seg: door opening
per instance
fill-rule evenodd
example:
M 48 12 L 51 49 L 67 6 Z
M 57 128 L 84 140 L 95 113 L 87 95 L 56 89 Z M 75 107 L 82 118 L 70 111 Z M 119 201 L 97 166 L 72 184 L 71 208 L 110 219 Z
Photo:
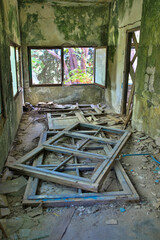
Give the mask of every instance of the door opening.
M 140 35 L 140 29 L 135 29 L 137 30 L 132 30 L 127 32 L 127 40 L 126 57 L 125 68 L 124 81 L 123 96 L 122 109 L 122 113 L 128 115 L 132 113 L 133 102 L 133 98 L 135 90 L 135 79 L 137 66 L 138 58 L 138 50 Z

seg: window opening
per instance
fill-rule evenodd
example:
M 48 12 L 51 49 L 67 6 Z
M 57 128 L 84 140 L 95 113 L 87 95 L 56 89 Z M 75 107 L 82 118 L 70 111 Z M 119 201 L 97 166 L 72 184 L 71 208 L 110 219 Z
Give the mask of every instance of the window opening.
M 18 90 L 17 78 L 16 65 L 16 55 L 15 48 L 14 46 L 10 46 L 10 58 L 11 68 L 12 80 L 13 92 L 13 96 L 15 96 L 17 94 Z
M 67 85 L 73 85 L 92 84 L 96 83 L 101 86 L 106 87 L 106 54 L 107 52 L 106 47 L 95 49 L 97 48 L 91 47 L 65 47 L 61 48 L 35 47 L 29 47 L 29 66 L 30 86 L 48 86 L 57 85 L 61 86 L 62 84 Z M 96 50 L 96 56 L 94 55 Z
M 90 47 L 80 47 L 78 48 L 65 48 L 63 49 L 64 53 L 64 83 L 65 85 L 82 84 L 93 84 L 94 82 L 94 48 Z
M 32 66 L 31 73 L 32 85 L 51 85 L 55 84 L 58 85 L 62 83 L 62 65 L 61 56 L 62 52 L 61 49 L 31 49 L 31 68 Z

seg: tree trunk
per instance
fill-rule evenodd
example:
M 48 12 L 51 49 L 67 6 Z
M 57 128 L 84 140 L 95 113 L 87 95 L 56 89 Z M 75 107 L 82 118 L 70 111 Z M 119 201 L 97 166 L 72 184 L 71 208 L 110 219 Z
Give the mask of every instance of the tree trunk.
M 77 59 L 73 48 L 69 48 L 69 58 L 70 66 L 71 70 L 77 69 L 78 68 Z
M 86 62 L 88 55 L 88 48 L 82 48 L 82 52 L 81 63 L 81 70 L 84 72 L 86 72 Z
M 69 75 L 68 77 L 69 72 L 68 74 L 68 68 L 64 60 L 64 70 L 66 79 L 68 79 Z M 55 52 L 51 50 L 47 50 L 51 55 L 60 60 L 61 60 L 61 57 L 56 54 Z

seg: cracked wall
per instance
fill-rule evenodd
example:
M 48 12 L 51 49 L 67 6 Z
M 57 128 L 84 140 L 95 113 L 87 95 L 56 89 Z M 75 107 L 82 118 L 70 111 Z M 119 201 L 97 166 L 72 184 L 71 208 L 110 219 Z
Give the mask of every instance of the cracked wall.
M 136 78 L 136 88 L 134 100 L 134 105 L 133 118 L 132 125 L 139 130 L 141 130 L 148 134 L 154 138 L 159 137 L 160 135 L 160 120 L 159 122 L 160 116 L 160 69 L 159 65 L 160 53 L 160 28 L 159 30 L 160 22 L 160 2 L 157 0 L 153 1 L 149 0 L 144 0 L 143 5 L 141 35 L 139 49 L 139 57 Z
M 14 99 L 13 95 L 12 82 L 11 70 L 10 65 L 10 41 L 11 41 L 20 45 L 19 17 L 18 12 L 17 0 L 1 0 L 0 3 L 0 73 L 1 87 L 3 103 L 3 116 L 0 116 L 0 172 L 1 172 L 9 150 L 13 141 L 21 118 L 22 112 L 22 92 Z
M 107 84 L 107 88 L 105 92 L 105 98 L 107 103 L 111 104 L 116 112 L 120 113 L 121 111 L 122 100 L 123 92 L 123 84 L 124 78 L 125 62 L 126 40 L 126 31 L 133 29 L 137 27 L 140 27 L 141 23 L 142 5 L 143 0 L 116 0 L 111 4 L 110 13 L 110 18 L 108 38 L 108 63 Z
M 58 4 L 53 1 L 47 0 L 32 1 L 26 0 L 19 0 L 20 11 L 21 33 L 22 38 L 23 52 L 24 80 L 25 96 L 25 101 L 31 102 L 33 104 L 37 104 L 38 101 L 57 101 L 61 103 L 78 101 L 80 103 L 97 103 L 102 101 L 104 96 L 104 89 L 94 85 L 83 86 L 43 87 L 29 87 L 28 58 L 27 46 L 103 46 L 107 45 L 108 33 L 109 11 L 109 3 L 104 3 L 80 4 L 76 3 L 65 3 L 65 2 Z

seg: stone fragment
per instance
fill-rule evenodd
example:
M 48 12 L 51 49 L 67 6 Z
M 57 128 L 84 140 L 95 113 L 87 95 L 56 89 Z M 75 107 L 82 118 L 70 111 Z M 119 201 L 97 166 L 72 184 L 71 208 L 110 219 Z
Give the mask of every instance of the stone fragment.
M 4 217 L 10 215 L 10 211 L 9 208 L 2 208 L 1 207 L 0 212 L 1 217 Z
M 153 205 L 154 208 L 157 209 L 160 207 L 160 201 L 158 202 L 154 202 Z
M 7 163 L 11 163 L 11 164 L 16 162 L 16 159 L 12 156 L 8 156 L 7 161 Z
M 143 170 L 147 170 L 147 167 L 143 166 L 142 168 Z
M 28 209 L 27 212 L 28 216 L 33 217 L 35 217 L 42 214 L 43 212 L 43 211 L 42 207 L 36 207 L 38 208 Z
M 10 237 L 12 236 L 11 235 L 15 234 L 17 230 L 18 231 L 21 228 L 24 223 L 24 219 L 20 217 L 13 217 L 15 218 L 7 219 L 0 219 L 0 224 L 2 227 L 5 233 L 8 238 L 6 239 L 14 239 Z
M 126 168 L 127 167 L 131 165 L 129 163 L 125 163 Z
M 156 196 L 156 193 L 152 192 L 151 192 L 153 196 Z
M 119 222 L 115 219 L 109 219 L 108 221 L 107 219 L 105 223 L 108 225 L 117 225 L 118 223 Z
M 13 177 L 13 172 L 11 171 L 7 168 L 6 168 L 3 174 L 2 178 L 2 182 L 6 181 L 7 180 L 11 180 Z
M 32 229 L 20 229 L 19 232 L 19 237 L 20 239 L 24 238 L 28 238 L 30 234 L 31 230 Z
M 5 182 L 1 183 L 0 184 L 0 194 L 10 194 L 15 196 L 24 193 L 25 188 L 27 183 L 27 180 L 22 176 L 13 180 L 9 180 Z
M 159 154 L 159 149 L 155 149 L 157 150 L 154 150 L 154 154 Z
M 145 163 L 149 162 L 148 161 L 148 159 L 147 158 L 143 156 L 141 160 Z
M 136 209 L 140 209 L 142 207 L 140 205 L 136 205 L 135 208 Z
M 156 137 L 155 143 L 156 141 L 156 145 L 160 146 L 160 137 L 159 137 L 157 139 Z
M 144 184 L 140 184 L 141 187 L 145 188 L 147 186 Z
M 5 195 L 1 195 L 0 193 L 0 205 L 1 209 L 3 207 L 8 207 L 8 203 L 7 199 Z

